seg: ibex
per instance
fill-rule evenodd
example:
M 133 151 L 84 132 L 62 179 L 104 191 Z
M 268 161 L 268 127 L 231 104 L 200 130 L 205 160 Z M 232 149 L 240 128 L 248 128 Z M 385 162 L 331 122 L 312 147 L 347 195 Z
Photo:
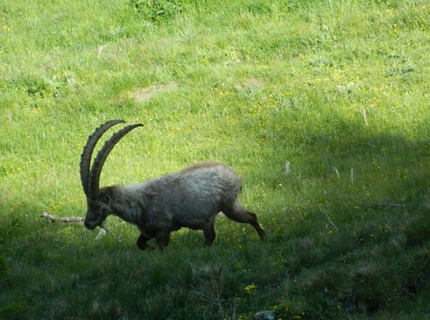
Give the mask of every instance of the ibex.
M 262 240 L 267 236 L 257 221 L 256 214 L 248 211 L 239 203 L 238 196 L 241 189 L 241 177 L 225 164 L 213 162 L 205 162 L 196 164 L 175 173 L 166 175 L 135 185 L 117 185 L 100 188 L 99 184 L 102 168 L 108 155 L 123 136 L 143 124 L 129 125 L 118 131 L 106 142 L 97 155 L 90 170 L 91 157 L 96 143 L 107 130 L 114 125 L 126 122 L 122 120 L 110 120 L 99 127 L 89 137 L 81 155 L 80 172 L 83 189 L 87 199 L 87 211 L 84 223 L 86 228 L 93 230 L 98 226 L 103 227 L 102 224 L 109 214 L 113 214 L 124 220 L 137 226 L 140 231 L 140 235 L 137 241 L 137 246 L 144 251 L 148 246 L 146 242 L 154 237 L 159 248 L 169 245 L 170 233 L 184 227 L 196 230 L 203 230 L 206 245 L 211 245 L 216 237 L 214 226 L 216 214 L 223 212 L 227 217 L 235 221 L 252 225 Z

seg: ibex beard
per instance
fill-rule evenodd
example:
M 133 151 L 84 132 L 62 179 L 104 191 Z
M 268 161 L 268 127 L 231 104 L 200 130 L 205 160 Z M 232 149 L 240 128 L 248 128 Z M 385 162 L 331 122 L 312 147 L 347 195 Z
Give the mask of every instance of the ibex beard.
M 98 226 L 102 227 L 104 220 L 111 214 L 115 215 L 127 222 L 136 225 L 140 232 L 136 245 L 141 249 L 146 249 L 148 241 L 154 237 L 159 247 L 164 247 L 168 245 L 170 238 L 170 233 L 184 227 L 204 231 L 205 245 L 211 245 L 216 237 L 214 225 L 217 214 L 222 211 L 228 218 L 241 223 L 247 223 L 253 226 L 262 240 L 267 237 L 257 220 L 256 214 L 245 209 L 240 203 L 238 199 L 242 184 L 242 178 L 225 164 L 214 162 L 205 162 L 196 164 L 177 172 L 146 181 L 138 185 L 112 186 L 100 188 L 99 183 L 102 167 L 110 152 L 119 140 L 132 130 L 143 124 L 136 124 L 127 126 L 115 133 L 104 145 L 95 158 L 90 170 L 91 157 L 97 142 L 106 131 L 114 125 L 126 122 L 122 120 L 111 120 L 98 127 L 88 139 L 81 156 L 80 172 L 83 189 L 87 199 L 87 211 L 84 223 L 87 229 L 93 230 Z

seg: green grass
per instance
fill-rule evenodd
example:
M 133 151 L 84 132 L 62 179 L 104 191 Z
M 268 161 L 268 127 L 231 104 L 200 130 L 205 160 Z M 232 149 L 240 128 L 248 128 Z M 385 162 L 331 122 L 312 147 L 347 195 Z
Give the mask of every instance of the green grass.
M 420 319 L 430 316 L 430 219 L 430 89 L 430 2 L 425 0 L 265 1 L 253 0 L 217 1 L 170 0 L 150 1 L 21 1 L 3 0 L 0 13 L 0 319 L 252 319 L 257 311 L 274 310 L 279 319 L 349 318 L 354 319 Z M 86 207 L 78 172 L 80 153 L 88 135 L 101 123 L 115 117 L 146 125 L 127 136 L 110 155 L 102 175 L 102 184 L 133 183 L 180 169 L 197 161 L 214 160 L 228 163 L 244 177 L 242 202 L 257 214 L 270 239 L 261 243 L 251 227 L 239 225 L 220 215 L 216 224 L 217 238 L 212 248 L 204 248 L 202 232 L 182 230 L 173 234 L 171 243 L 165 251 L 141 251 L 134 245 L 139 231 L 112 216 L 107 220 L 108 235 L 100 240 L 81 225 L 50 224 L 38 217 L 43 210 L 58 216 L 84 216 Z M 290 162 L 290 174 L 284 175 L 285 162 Z

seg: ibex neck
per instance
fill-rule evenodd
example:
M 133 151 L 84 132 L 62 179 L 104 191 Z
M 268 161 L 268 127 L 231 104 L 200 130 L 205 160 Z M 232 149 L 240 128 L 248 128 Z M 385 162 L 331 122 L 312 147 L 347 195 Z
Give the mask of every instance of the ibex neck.
M 132 224 L 139 225 L 142 219 L 143 210 L 144 206 L 144 199 L 143 194 L 139 188 L 134 186 L 115 186 L 115 196 L 112 200 L 112 214 L 117 216 L 123 220 Z

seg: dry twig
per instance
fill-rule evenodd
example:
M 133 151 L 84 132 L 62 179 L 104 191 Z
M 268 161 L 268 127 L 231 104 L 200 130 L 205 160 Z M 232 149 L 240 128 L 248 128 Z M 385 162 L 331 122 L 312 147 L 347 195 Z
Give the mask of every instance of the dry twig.
M 63 222 L 68 224 L 75 223 L 80 223 L 84 221 L 84 217 L 59 217 L 52 215 L 48 214 L 45 210 L 39 217 L 46 218 L 50 223 L 58 221 Z M 95 239 L 98 240 L 102 237 L 104 237 L 107 233 L 107 229 L 101 226 L 100 230 Z
M 81 217 L 58 217 L 51 215 L 46 212 L 41 213 L 41 217 L 46 218 L 49 222 L 53 222 L 60 221 L 66 223 L 76 223 L 83 222 L 85 218 Z

